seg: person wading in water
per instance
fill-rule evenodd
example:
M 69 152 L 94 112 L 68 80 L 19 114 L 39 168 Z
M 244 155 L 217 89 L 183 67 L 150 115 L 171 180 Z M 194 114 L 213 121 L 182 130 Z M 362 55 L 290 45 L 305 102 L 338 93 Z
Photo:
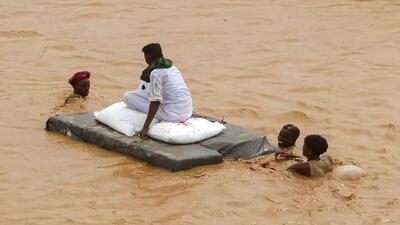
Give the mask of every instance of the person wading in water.
M 87 71 L 76 72 L 68 81 L 73 88 L 73 93 L 67 97 L 67 98 L 64 103 L 64 105 L 69 104 L 77 100 L 87 99 L 85 98 L 89 95 L 90 83 L 90 73 Z

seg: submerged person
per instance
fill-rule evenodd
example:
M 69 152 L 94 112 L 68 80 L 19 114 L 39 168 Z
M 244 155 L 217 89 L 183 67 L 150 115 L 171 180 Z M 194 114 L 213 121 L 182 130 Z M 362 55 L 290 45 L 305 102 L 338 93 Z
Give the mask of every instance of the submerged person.
M 77 101 L 85 99 L 89 95 L 90 83 L 90 73 L 87 71 L 76 72 L 68 81 L 73 88 L 73 93 L 66 98 L 64 105 Z
M 279 133 L 278 138 L 278 145 L 279 149 L 276 152 L 277 159 L 281 158 L 286 159 L 296 159 L 296 157 L 294 157 L 290 154 L 278 154 L 281 152 L 292 152 L 296 142 L 300 134 L 300 129 L 294 125 L 292 124 L 287 124 L 282 127 L 282 128 Z
M 288 170 L 304 176 L 311 177 L 319 177 L 324 175 L 332 171 L 333 167 L 333 163 L 331 157 L 326 155 L 320 156 L 325 153 L 328 148 L 328 144 L 325 138 L 319 135 L 308 135 L 304 140 L 303 151 L 303 155 L 307 158 L 307 162 L 296 163 L 288 168 Z M 283 152 L 279 153 L 279 155 L 286 155 L 286 157 L 300 158 L 301 157 L 296 155 Z
M 300 129 L 296 126 L 292 124 L 285 124 L 281 129 L 278 136 L 278 147 L 274 147 L 275 153 L 275 162 L 285 160 L 293 160 L 300 161 L 299 157 L 293 154 L 294 148 L 297 140 L 300 134 Z M 269 160 L 267 161 L 261 161 L 259 162 L 260 166 L 265 167 L 271 163 L 273 161 Z M 262 155 L 268 153 L 268 151 L 264 151 L 266 152 L 261 154 Z M 285 153 L 290 153 L 288 154 Z
M 283 126 L 278 136 L 278 144 L 279 148 L 284 149 L 291 148 L 295 146 L 296 141 L 300 134 L 300 129 L 294 125 L 292 124 L 287 124 Z
M 147 136 L 150 124 L 155 117 L 163 121 L 176 122 L 181 122 L 185 121 L 191 117 L 193 112 L 191 95 L 189 90 L 186 85 L 181 73 L 172 63 L 172 61 L 163 57 L 161 46 L 157 43 L 152 43 L 143 47 L 142 50 L 146 62 L 148 66 L 142 73 L 140 77 L 141 81 L 137 90 L 128 92 L 124 95 L 122 100 L 128 107 L 147 113 L 147 117 L 143 127 L 138 136 L 144 137 Z

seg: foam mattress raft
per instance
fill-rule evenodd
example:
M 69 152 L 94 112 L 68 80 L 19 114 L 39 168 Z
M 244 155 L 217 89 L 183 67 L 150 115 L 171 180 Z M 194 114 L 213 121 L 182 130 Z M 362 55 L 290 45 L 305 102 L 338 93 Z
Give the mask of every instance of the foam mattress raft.
M 240 159 L 249 159 L 262 154 L 266 154 L 274 151 L 274 149 L 268 142 L 264 135 L 241 127 L 230 123 L 224 123 L 225 129 L 217 135 L 202 141 L 190 144 L 170 144 L 152 139 L 143 140 L 136 136 L 127 136 L 97 121 L 95 117 L 94 113 L 78 113 L 80 114 L 59 115 L 53 116 L 48 119 L 46 123 L 46 129 L 49 131 L 55 131 L 109 150 L 118 152 L 132 156 L 137 159 L 145 161 L 153 165 L 173 171 L 177 171 L 189 169 L 193 167 L 221 163 L 223 158 Z M 196 114 L 195 113 L 194 118 L 203 118 L 211 122 L 216 122 L 217 119 Z

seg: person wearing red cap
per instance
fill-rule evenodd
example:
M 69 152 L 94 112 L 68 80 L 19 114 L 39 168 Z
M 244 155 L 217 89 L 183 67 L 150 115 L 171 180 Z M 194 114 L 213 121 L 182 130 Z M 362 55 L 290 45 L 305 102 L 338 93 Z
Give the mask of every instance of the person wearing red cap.
M 90 79 L 90 73 L 87 71 L 81 71 L 76 73 L 68 80 L 69 84 L 73 87 L 74 91 L 70 96 L 66 99 L 65 104 L 72 103 L 70 102 L 74 100 L 72 99 L 84 99 L 88 96 L 90 87 L 90 82 L 89 77 Z

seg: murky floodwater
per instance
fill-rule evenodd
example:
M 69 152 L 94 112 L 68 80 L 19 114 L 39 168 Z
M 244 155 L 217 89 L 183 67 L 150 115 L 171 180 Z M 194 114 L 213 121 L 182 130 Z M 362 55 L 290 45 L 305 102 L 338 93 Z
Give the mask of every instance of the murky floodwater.
M 0 0 L 0 154 L 0 224 L 265 224 L 400 224 L 399 181 L 400 175 L 398 150 L 400 146 L 400 4 L 397 0 L 365 1 L 336 0 L 328 1 L 297 1 L 293 0 L 267 1 L 212 0 L 200 1 L 100 1 Z M 182 71 L 193 95 L 196 111 L 218 117 L 264 133 L 272 143 L 276 143 L 276 135 L 283 124 L 290 122 L 301 127 L 300 147 L 306 134 L 319 133 L 328 138 L 330 154 L 338 161 L 358 164 L 370 173 L 359 182 L 345 183 L 326 178 L 313 180 L 293 176 L 284 170 L 292 162 L 272 164 L 270 168 L 262 168 L 255 163 L 231 162 L 174 173 L 161 170 L 130 158 L 42 130 L 46 119 L 55 114 L 97 110 L 119 100 L 125 91 L 136 88 L 139 74 L 145 65 L 140 47 L 154 41 L 162 43 L 165 55 L 173 60 Z M 65 108 L 57 107 L 71 91 L 67 81 L 71 74 L 80 70 L 91 70 L 92 91 L 88 103 Z

